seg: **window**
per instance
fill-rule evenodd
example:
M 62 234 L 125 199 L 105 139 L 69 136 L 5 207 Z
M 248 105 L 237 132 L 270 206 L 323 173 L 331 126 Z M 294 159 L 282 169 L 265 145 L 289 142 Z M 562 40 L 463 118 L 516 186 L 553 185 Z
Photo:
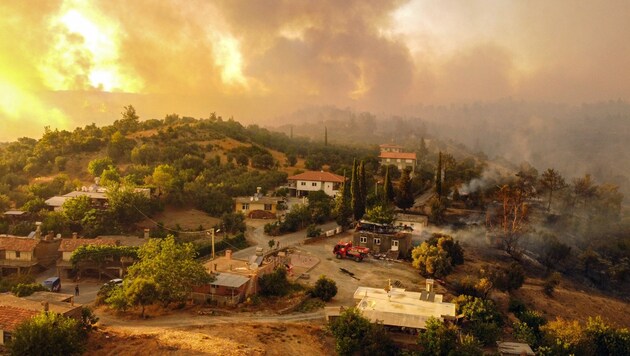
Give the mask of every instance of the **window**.
M 264 210 L 268 211 L 272 210 L 272 204 L 264 204 Z
M 374 245 L 380 245 L 381 243 L 381 239 L 379 238 L 374 238 Z
M 21 256 L 21 255 L 20 251 L 15 251 L 15 255 L 17 259 L 18 257 L 18 260 Z
M 392 247 L 398 247 L 399 245 L 399 241 L 397 240 L 392 240 Z
M 11 341 L 12 337 L 11 333 L 6 331 L 4 331 L 3 334 L 3 341 L 4 345 L 6 345 Z
M 365 236 L 361 236 L 360 239 L 360 243 L 367 243 L 367 237 Z
M 397 159 L 397 162 L 400 163 L 401 161 L 401 159 Z
M 242 210 L 249 210 L 249 203 L 243 203 L 242 206 Z
M 317 184 L 318 183 L 314 182 L 313 181 L 312 186 L 317 186 Z
M 300 182 L 301 186 L 306 186 L 306 182 Z

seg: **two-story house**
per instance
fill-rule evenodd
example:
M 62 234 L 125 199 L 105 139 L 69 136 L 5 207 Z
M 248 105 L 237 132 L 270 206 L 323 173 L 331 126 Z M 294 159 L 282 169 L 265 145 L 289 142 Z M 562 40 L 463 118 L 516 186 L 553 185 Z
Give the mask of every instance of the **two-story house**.
M 288 177 L 289 185 L 289 189 L 291 190 L 293 195 L 298 197 L 307 196 L 309 192 L 314 191 L 322 190 L 327 194 L 334 197 L 338 192 L 345 179 L 343 176 L 340 176 L 333 173 L 321 171 L 308 171 L 303 173 Z
M 73 252 L 81 246 L 89 245 L 100 246 L 116 246 L 119 244 L 116 239 L 110 238 L 101 238 L 87 239 L 77 238 L 75 233 L 72 238 L 66 238 L 62 239 L 58 250 L 61 254 L 61 258 L 57 262 L 57 275 L 60 276 L 70 278 L 74 277 L 75 273 L 84 274 L 89 274 L 101 277 L 104 273 L 110 278 L 118 278 L 122 276 L 121 260 L 115 261 L 114 258 L 107 258 L 101 264 L 90 261 L 83 262 L 76 270 L 72 264 L 71 259 Z
M 52 235 L 48 235 L 43 238 L 35 237 L 0 236 L 0 276 L 12 274 L 34 273 L 53 264 L 57 258 L 58 254 L 57 250 L 60 243 L 60 239 L 54 239 Z

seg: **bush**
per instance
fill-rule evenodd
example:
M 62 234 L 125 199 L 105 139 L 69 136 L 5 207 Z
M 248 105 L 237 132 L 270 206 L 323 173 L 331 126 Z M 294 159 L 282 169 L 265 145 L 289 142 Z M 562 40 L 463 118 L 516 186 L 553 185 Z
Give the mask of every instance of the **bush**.
M 0 279 L 0 293 L 3 293 L 11 291 L 13 287 L 19 284 L 31 284 L 35 282 L 34 276 L 27 274 L 20 275 L 13 275 Z
M 471 332 L 470 333 L 485 346 L 490 346 L 495 345 L 501 333 L 501 329 L 496 323 L 492 322 L 485 322 L 477 321 L 473 322 L 466 326 L 466 330 Z
M 509 311 L 513 313 L 518 317 L 519 315 L 527 310 L 527 308 L 525 304 L 522 300 L 513 298 L 510 298 L 508 308 Z
M 471 321 L 478 321 L 492 323 L 502 324 L 502 319 L 500 313 L 499 313 L 495 304 L 492 300 L 485 300 L 480 298 L 464 295 L 455 298 L 454 302 L 456 305 L 458 314 L 462 314 L 465 318 Z
M 12 335 L 12 339 L 8 346 L 9 350 L 12 355 L 39 355 L 48 353 L 62 355 L 78 355 L 82 353 L 85 348 L 86 339 L 84 334 L 81 329 L 81 325 L 75 320 L 56 313 L 43 312 L 17 326 Z
M 543 291 L 548 297 L 552 297 L 556 287 L 558 286 L 560 282 L 561 276 L 558 272 L 552 272 L 545 280 L 543 286 Z
M 499 268 L 489 271 L 487 274 L 494 287 L 502 291 L 506 292 L 510 292 L 518 289 L 523 285 L 525 278 L 525 272 L 522 266 L 518 262 L 514 262 L 506 269 Z
M 287 272 L 285 268 L 281 266 L 276 268 L 273 272 L 265 275 L 260 278 L 258 282 L 260 287 L 260 291 L 261 295 L 266 296 L 285 296 L 290 292 L 291 286 L 286 276 Z
M 397 354 L 398 350 L 389 336 L 380 324 L 372 324 L 369 320 L 362 316 L 360 311 L 355 308 L 350 308 L 342 312 L 339 318 L 334 319 L 329 323 L 328 328 L 335 338 L 335 349 L 339 356 L 352 355 L 393 355 Z
M 307 227 L 307 233 L 306 231 L 307 237 L 317 237 L 321 235 L 322 233 L 322 229 L 317 227 L 317 225 L 313 224 L 312 224 Z
M 320 298 L 322 301 L 327 302 L 331 300 L 337 293 L 337 286 L 335 281 L 326 277 L 325 275 L 320 276 L 312 290 L 311 293 L 314 297 Z
M 18 297 L 23 297 L 32 295 L 34 292 L 41 291 L 47 291 L 48 289 L 42 285 L 38 283 L 34 283 L 24 284 L 20 283 L 11 288 L 11 292 L 17 296 Z

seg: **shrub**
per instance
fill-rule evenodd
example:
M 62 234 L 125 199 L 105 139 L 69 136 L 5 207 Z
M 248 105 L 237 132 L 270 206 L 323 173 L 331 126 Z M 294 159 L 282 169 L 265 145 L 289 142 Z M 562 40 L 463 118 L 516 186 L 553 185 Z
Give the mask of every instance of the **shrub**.
M 470 331 L 472 335 L 484 345 L 487 346 L 495 345 L 501 333 L 501 329 L 497 324 L 493 322 L 489 322 L 475 321 L 466 326 L 466 330 Z
M 558 272 L 552 272 L 545 280 L 543 286 L 543 291 L 547 296 L 552 297 L 556 287 L 558 286 L 560 282 L 561 276 Z
M 337 286 L 335 281 L 326 277 L 327 276 L 321 275 L 315 284 L 311 292 L 313 296 L 321 299 L 322 301 L 327 302 L 331 300 L 337 293 Z
M 373 324 L 367 319 L 361 315 L 360 311 L 355 308 L 350 308 L 342 312 L 339 318 L 333 320 L 328 324 L 328 329 L 333 335 L 335 339 L 335 349 L 340 356 L 351 355 L 395 355 L 398 351 L 392 340 L 380 324 Z
M 322 229 L 317 227 L 318 226 L 314 224 L 310 224 L 307 228 L 306 235 L 307 233 L 307 237 L 317 237 L 321 235 L 322 231 Z
M 86 338 L 81 329 L 79 322 L 56 313 L 43 312 L 17 326 L 12 335 L 12 340 L 8 346 L 9 350 L 12 355 L 39 355 L 48 352 L 60 355 L 78 355 L 82 353 L 85 347 Z
M 525 272 L 522 266 L 518 262 L 513 262 L 507 269 L 497 268 L 499 269 L 494 269 L 488 272 L 487 275 L 494 287 L 502 291 L 506 292 L 510 292 L 519 289 L 523 285 L 525 278 Z
M 510 298 L 508 308 L 509 311 L 513 313 L 518 317 L 519 315 L 527 310 L 527 308 L 525 304 L 522 300 L 513 298 Z
M 534 346 L 538 344 L 534 329 L 526 323 L 520 321 L 516 321 L 513 327 L 514 337 L 519 341 L 529 344 L 530 346 Z
M 38 283 L 34 283 L 24 284 L 20 283 L 11 288 L 11 292 L 17 296 L 18 297 L 23 297 L 32 295 L 34 292 L 39 291 L 47 291 L 47 288 L 42 285 Z
M 263 276 L 259 279 L 260 293 L 265 296 L 283 296 L 287 295 L 290 291 L 291 286 L 286 276 L 287 272 L 285 268 L 281 266 L 276 268 L 272 273 L 267 274 Z
M 458 332 L 457 328 L 454 325 L 445 323 L 434 317 L 430 317 L 425 324 L 425 331 L 420 334 L 419 337 L 418 342 L 423 349 L 421 355 L 448 355 L 454 352 L 457 346 Z

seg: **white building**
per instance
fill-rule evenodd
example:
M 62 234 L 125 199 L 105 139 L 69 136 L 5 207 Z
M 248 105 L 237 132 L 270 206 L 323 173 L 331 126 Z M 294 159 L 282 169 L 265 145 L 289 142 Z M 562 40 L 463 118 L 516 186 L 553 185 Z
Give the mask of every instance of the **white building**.
M 288 177 L 289 185 L 289 189 L 295 190 L 295 196 L 299 197 L 308 195 L 309 192 L 323 190 L 328 196 L 335 196 L 339 190 L 345 178 L 341 176 L 329 172 L 319 171 L 308 171 L 303 173 Z
M 434 292 L 432 279 L 426 279 L 427 289 L 421 292 L 411 292 L 401 288 L 395 288 L 390 285 L 385 288 L 358 287 L 354 294 L 354 299 L 359 301 L 357 305 L 363 316 L 373 322 L 381 322 L 384 326 L 389 326 L 416 329 L 424 329 L 426 321 L 432 316 L 441 320 L 456 318 L 456 306 L 452 303 L 443 302 L 443 296 Z M 325 308 L 327 318 L 339 316 L 339 308 Z

